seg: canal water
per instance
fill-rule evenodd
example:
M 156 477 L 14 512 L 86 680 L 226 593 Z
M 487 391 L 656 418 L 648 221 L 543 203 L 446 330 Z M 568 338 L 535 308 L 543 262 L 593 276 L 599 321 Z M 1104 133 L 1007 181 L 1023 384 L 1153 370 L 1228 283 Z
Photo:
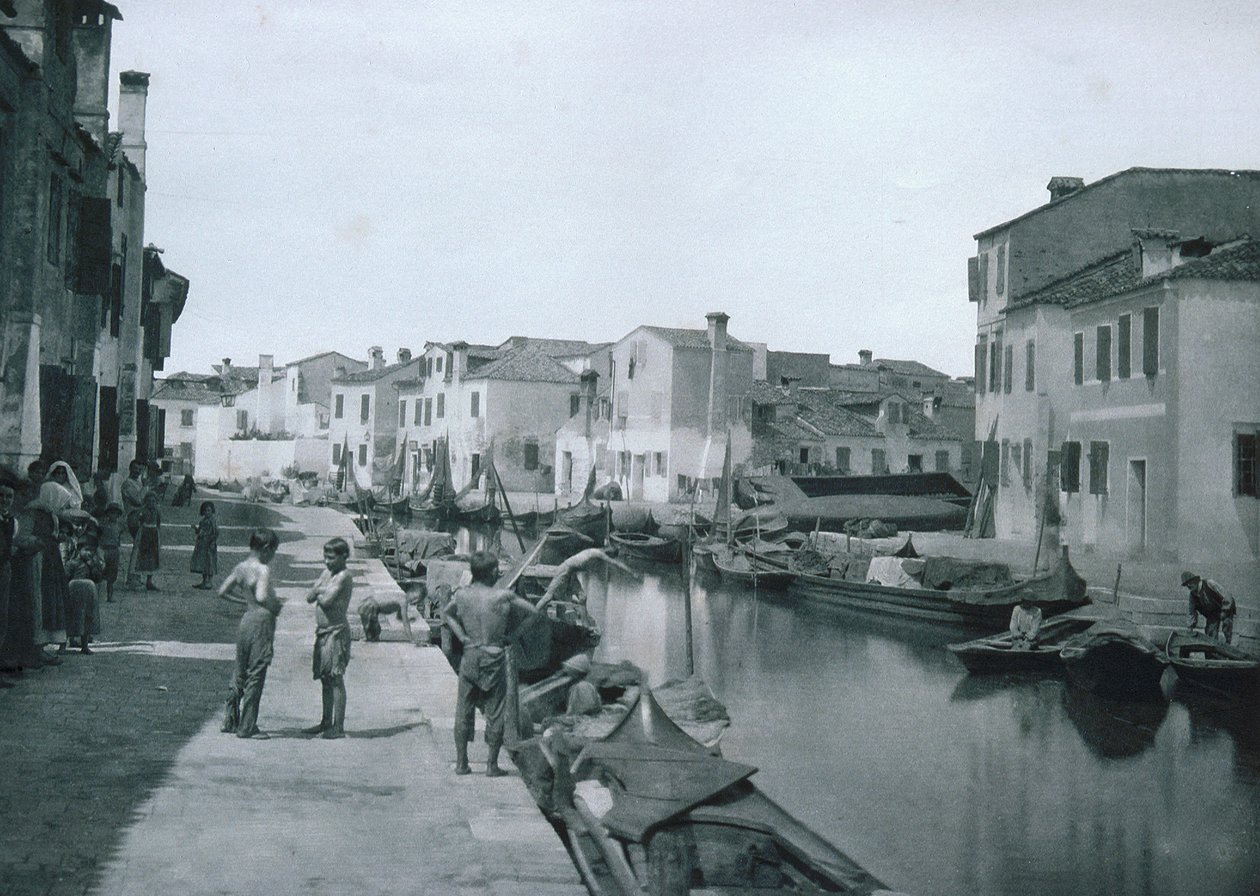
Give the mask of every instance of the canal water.
M 726 588 L 701 575 L 692 586 L 694 668 L 730 710 L 732 725 L 722 742 L 724 756 L 760 768 L 754 779 L 770 796 L 849 854 L 893 889 L 922 896 L 992 894 L 1260 894 L 1260 720 L 1235 708 L 1197 699 L 1167 682 L 1172 701 L 1150 705 L 1102 704 L 1052 676 L 970 677 L 942 646 L 969 634 L 796 602 L 793 597 Z M 616 571 L 606 584 L 593 577 L 588 602 L 604 633 L 596 659 L 635 661 L 655 684 L 687 674 L 684 596 L 679 571 L 667 570 L 639 581 Z

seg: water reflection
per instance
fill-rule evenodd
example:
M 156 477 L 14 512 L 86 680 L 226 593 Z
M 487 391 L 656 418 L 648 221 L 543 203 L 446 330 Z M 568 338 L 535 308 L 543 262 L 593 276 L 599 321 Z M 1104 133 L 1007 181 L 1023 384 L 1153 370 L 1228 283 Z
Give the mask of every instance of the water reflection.
M 968 677 L 943 648 L 958 632 L 798 604 L 791 596 L 728 590 L 704 576 L 692 582 L 695 667 L 729 708 L 734 722 L 722 745 L 729 758 L 759 766 L 757 781 L 769 794 L 899 890 L 921 894 L 1092 893 L 1124 894 L 1253 893 L 1260 884 L 1260 851 L 1253 848 L 1260 825 L 1255 726 L 1235 712 L 1176 701 L 1139 708 L 1100 705 L 1053 676 Z M 635 661 L 655 683 L 687 674 L 684 603 L 678 570 L 650 571 L 642 583 L 621 574 L 591 584 L 590 609 L 605 630 L 599 658 Z

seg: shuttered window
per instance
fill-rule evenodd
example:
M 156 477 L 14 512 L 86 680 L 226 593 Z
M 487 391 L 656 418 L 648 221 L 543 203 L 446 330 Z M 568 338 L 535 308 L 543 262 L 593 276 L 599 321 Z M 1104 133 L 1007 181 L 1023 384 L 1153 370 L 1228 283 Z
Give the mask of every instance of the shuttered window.
M 423 418 L 423 399 L 417 398 L 415 402 L 413 422 L 416 426 L 421 425 Z
M 344 415 L 344 394 L 336 394 L 334 397 L 334 417 L 337 419 L 342 419 Z
M 1260 433 L 1254 430 L 1247 432 L 1236 432 L 1234 436 L 1234 472 L 1235 494 L 1241 496 L 1260 497 L 1260 486 L 1257 481 L 1260 476 L 1260 466 L 1257 459 L 1257 451 L 1260 440 Z
M 1109 382 L 1111 378 L 1111 330 L 1110 325 L 1096 327 L 1096 379 L 1100 382 Z
M 1008 394 L 1012 392 L 1013 370 L 1013 346 L 1007 345 L 1004 350 L 1004 369 L 1003 373 L 1004 383 L 1004 392 Z
M 1004 295 L 1006 279 L 1006 268 L 1007 252 L 1006 245 L 1002 244 L 998 249 L 996 258 L 995 289 L 996 295 L 1000 296 Z
M 1083 382 L 1083 333 L 1074 333 L 1073 375 L 1075 384 L 1080 386 Z
M 1073 441 L 1069 441 L 1062 444 L 1060 455 L 1061 459 L 1060 468 L 1060 486 L 1062 491 L 1068 493 L 1075 493 L 1080 491 L 1080 475 L 1081 443 Z
M 1159 307 L 1148 307 L 1143 310 L 1143 372 L 1146 377 L 1153 377 L 1157 375 L 1159 367 Z
M 1010 480 L 1011 447 L 1008 439 L 1002 439 L 1001 444 L 1000 469 L 1000 486 L 1010 486 Z
M 1033 466 L 1032 443 L 1031 439 L 1027 438 L 1023 440 L 1022 478 L 1024 487 L 1026 491 L 1031 490 L 1033 477 Z
M 986 371 L 987 347 L 987 337 L 981 336 L 978 343 L 975 347 L 975 363 L 974 367 L 975 389 L 976 394 L 981 394 L 985 393 Z
M 1025 382 L 1025 390 L 1030 392 L 1035 390 L 1035 343 L 1031 340 L 1026 342 L 1026 359 Z
M 948 472 L 950 468 L 950 456 L 948 450 L 937 450 L 935 453 L 935 470 L 938 472 Z
M 1131 374 L 1131 315 L 1125 314 L 1119 317 L 1117 327 L 1117 378 L 1123 380 L 1129 379 Z
M 1090 441 L 1090 447 L 1089 464 L 1090 468 L 1089 485 L 1090 494 L 1103 495 L 1108 493 L 1109 443 L 1101 441 Z
M 361 396 L 360 409 L 360 421 L 364 423 L 368 422 L 370 418 L 370 396 L 366 394 Z
M 480 393 L 475 391 L 470 394 L 470 416 L 474 418 L 479 417 L 480 403 Z

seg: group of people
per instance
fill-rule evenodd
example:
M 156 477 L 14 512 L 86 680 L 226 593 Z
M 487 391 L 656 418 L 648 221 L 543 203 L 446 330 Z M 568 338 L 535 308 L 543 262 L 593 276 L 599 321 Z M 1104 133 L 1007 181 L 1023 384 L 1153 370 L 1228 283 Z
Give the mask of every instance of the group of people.
M 158 590 L 153 578 L 160 565 L 160 513 L 157 487 L 161 471 L 138 461 L 131 464 L 126 479 L 116 485 L 116 478 L 98 471 L 87 494 L 71 466 L 63 461 L 48 463 L 39 458 L 28 465 L 25 479 L 6 469 L 0 469 L 0 673 L 0 688 L 13 686 L 7 677 L 28 669 L 59 664 L 72 647 L 90 655 L 92 640 L 101 633 L 100 601 L 113 602 L 120 573 L 126 587 Z M 124 542 L 130 543 L 124 559 Z M 208 565 L 214 567 L 212 550 Z
M 217 590 L 220 597 L 246 607 L 238 627 L 235 664 L 221 730 L 241 738 L 266 739 L 270 736 L 258 727 L 258 715 L 267 672 L 274 655 L 275 623 L 283 605 L 272 583 L 270 566 L 280 544 L 277 534 L 269 528 L 257 528 L 250 536 L 248 558 L 237 565 Z M 315 605 L 316 631 L 312 660 L 313 678 L 321 682 L 322 711 L 320 721 L 303 732 L 327 739 L 343 738 L 346 697 L 344 676 L 350 657 L 350 635 L 347 613 L 353 589 L 353 579 L 347 567 L 350 550 L 348 542 L 337 536 L 323 545 L 324 570 L 306 595 L 306 602 Z

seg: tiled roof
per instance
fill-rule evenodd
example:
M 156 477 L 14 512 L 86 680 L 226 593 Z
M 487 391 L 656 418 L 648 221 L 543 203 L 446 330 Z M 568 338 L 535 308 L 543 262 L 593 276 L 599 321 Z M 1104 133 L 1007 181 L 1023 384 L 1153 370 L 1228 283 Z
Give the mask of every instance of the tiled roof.
M 417 365 L 417 358 L 410 361 L 388 365 L 379 368 L 348 372 L 341 376 L 332 378 L 331 383 L 351 385 L 352 384 L 368 384 L 376 382 L 409 367 Z
M 772 404 L 786 404 L 792 401 L 789 390 L 781 386 L 774 386 L 763 380 L 758 380 L 753 383 L 748 395 L 751 401 L 757 404 L 767 405 Z
M 875 367 L 886 369 L 898 374 L 939 377 L 946 377 L 949 375 L 931 368 L 917 361 L 909 360 L 881 359 L 874 359 L 873 363 Z
M 850 409 L 835 401 L 830 390 L 801 390 L 798 394 L 798 416 L 811 425 L 829 435 L 881 437 L 872 420 Z
M 908 426 L 908 430 L 910 438 L 945 440 L 959 440 L 959 436 L 948 428 L 934 421 L 917 411 L 911 410 Z
M 551 357 L 534 347 L 526 347 L 512 351 L 500 358 L 470 373 L 468 378 L 507 380 L 528 382 L 569 383 L 576 384 L 580 381 L 578 375 Z
M 645 325 L 640 328 L 657 336 L 676 347 L 689 348 L 710 349 L 710 344 L 706 330 L 661 327 Z M 733 337 L 728 336 L 728 351 L 753 352 L 752 348 Z
M 218 377 L 207 377 L 199 379 L 169 378 L 157 382 L 151 397 L 152 400 L 193 401 L 199 404 L 213 405 L 219 402 L 220 391 Z
M 1260 243 L 1247 239 L 1240 243 L 1216 250 L 1206 256 L 1187 260 L 1168 271 L 1143 279 L 1140 275 L 1140 263 L 1131 250 L 1117 253 L 1063 278 L 1009 306 L 1013 309 L 1035 304 L 1057 304 L 1074 307 L 1127 292 L 1140 286 L 1170 279 L 1190 279 L 1260 281 Z
M 570 357 L 589 354 L 594 351 L 606 347 L 608 343 L 594 344 L 581 340 L 556 339 L 512 336 L 497 347 L 500 352 L 505 352 L 527 347 L 534 348 L 551 357 Z
M 1206 256 L 1187 261 L 1163 275 L 1168 279 L 1197 279 L 1243 281 L 1260 281 L 1260 242 L 1248 239 L 1238 245 L 1219 249 Z
M 299 365 L 322 358 L 327 356 L 334 355 L 341 357 L 352 363 L 366 365 L 366 363 L 334 350 L 329 350 L 310 355 L 294 361 L 278 366 L 283 367 L 289 367 Z

